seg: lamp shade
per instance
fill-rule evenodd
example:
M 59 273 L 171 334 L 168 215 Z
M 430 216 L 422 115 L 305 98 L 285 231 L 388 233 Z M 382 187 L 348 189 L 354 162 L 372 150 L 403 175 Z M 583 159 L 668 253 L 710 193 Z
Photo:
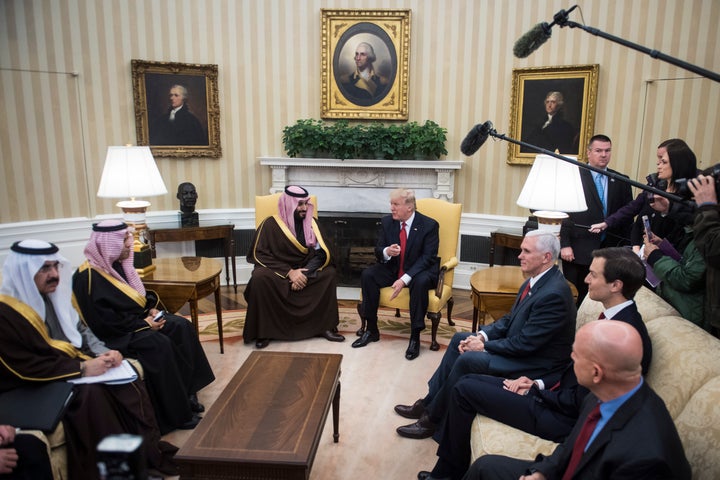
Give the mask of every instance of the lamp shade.
M 537 155 L 524 186 L 517 201 L 517 205 L 533 210 L 543 210 L 559 212 L 578 212 L 587 210 L 586 202 L 578 166 L 555 158 L 548 155 Z
M 149 146 L 109 146 L 97 195 L 102 198 L 128 198 L 156 196 L 166 194 L 167 190 L 151 152 Z

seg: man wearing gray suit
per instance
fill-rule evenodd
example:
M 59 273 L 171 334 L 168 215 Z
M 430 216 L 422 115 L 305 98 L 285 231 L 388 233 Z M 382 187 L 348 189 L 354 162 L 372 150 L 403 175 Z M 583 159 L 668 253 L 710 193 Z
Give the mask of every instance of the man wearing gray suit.
M 575 331 L 576 309 L 572 294 L 567 282 L 555 264 L 560 248 L 559 239 L 550 232 L 536 230 L 527 233 L 521 245 L 520 268 L 528 279 L 522 285 L 510 312 L 491 324 L 480 328 L 477 334 L 461 332 L 455 334 L 439 366 L 429 381 L 429 391 L 425 398 L 418 400 L 412 405 L 396 405 L 395 410 L 400 416 L 419 420 L 415 423 L 397 428 L 399 435 L 409 438 L 427 438 L 433 434 L 438 424 L 443 421 L 453 386 L 463 376 L 470 373 L 479 373 L 507 377 L 524 375 L 533 378 L 562 370 L 569 361 Z

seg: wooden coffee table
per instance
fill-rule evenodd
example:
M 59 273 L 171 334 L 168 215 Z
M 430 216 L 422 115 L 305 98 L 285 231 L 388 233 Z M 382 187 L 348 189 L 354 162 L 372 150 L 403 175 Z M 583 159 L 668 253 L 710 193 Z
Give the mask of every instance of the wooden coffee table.
M 182 479 L 308 479 L 326 419 L 331 405 L 333 409 L 333 440 L 338 443 L 340 385 L 339 380 L 342 355 L 333 354 L 253 351 L 192 433 L 184 445 L 174 457 L 179 466 Z
M 155 291 L 165 307 L 170 313 L 176 313 L 184 304 L 189 302 L 190 306 L 191 319 L 197 332 L 199 333 L 198 311 L 198 300 L 214 293 L 220 352 L 224 354 L 222 323 L 222 309 L 220 299 L 220 275 L 222 271 L 222 264 L 215 259 L 202 257 L 176 257 L 174 258 L 162 258 L 153 260 L 156 269 L 141 279 L 146 289 Z

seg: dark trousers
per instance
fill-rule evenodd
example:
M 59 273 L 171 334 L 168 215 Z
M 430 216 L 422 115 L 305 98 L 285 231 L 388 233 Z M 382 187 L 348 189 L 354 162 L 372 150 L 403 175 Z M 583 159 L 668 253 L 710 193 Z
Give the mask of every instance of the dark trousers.
M 569 433 L 577 420 L 547 407 L 534 394 L 522 395 L 503 389 L 503 377 L 470 374 L 463 377 L 452 390 L 450 403 L 445 420 L 434 438 L 439 442 L 437 471 L 433 470 L 433 476 L 439 478 L 448 476 L 454 479 L 461 479 L 470 464 L 470 440 L 472 423 L 477 413 L 534 435 L 557 442 L 562 441 Z
M 361 277 L 362 303 L 363 316 L 366 320 L 368 331 L 377 333 L 377 311 L 379 307 L 380 289 L 391 286 L 397 279 L 396 273 L 386 264 L 377 263 L 363 270 Z M 434 285 L 437 277 L 429 272 L 421 272 L 412 278 L 408 286 L 410 298 L 410 316 L 412 333 L 418 333 L 425 328 L 425 317 L 429 301 L 428 292 Z
M 447 411 L 452 389 L 463 376 L 472 373 L 488 373 L 491 355 L 487 352 L 468 352 L 461 354 L 458 349 L 460 341 L 474 334 L 466 332 L 457 332 L 453 337 L 443 356 L 440 364 L 428 382 L 428 394 L 422 401 L 432 421 L 437 424 L 441 423 Z
M 526 471 L 533 462 L 528 460 L 523 460 L 497 455 L 485 455 L 477 459 L 472 465 L 462 480 L 515 480 L 526 473 Z

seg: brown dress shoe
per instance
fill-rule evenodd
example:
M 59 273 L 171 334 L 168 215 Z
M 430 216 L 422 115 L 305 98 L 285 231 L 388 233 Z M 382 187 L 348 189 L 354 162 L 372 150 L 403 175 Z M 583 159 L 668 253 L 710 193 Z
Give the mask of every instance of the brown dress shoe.
M 416 422 L 409 425 L 398 427 L 396 430 L 399 435 L 406 438 L 419 439 L 429 438 L 433 435 L 436 429 L 435 425 L 430 420 L 427 414 L 425 414 Z
M 422 399 L 418 399 L 413 405 L 396 405 L 394 408 L 395 412 L 403 417 L 411 419 L 419 419 L 424 414 L 425 410 Z
M 344 336 L 332 331 L 333 330 L 327 330 L 320 335 L 329 341 L 338 342 L 342 342 L 346 339 L 345 338 Z

